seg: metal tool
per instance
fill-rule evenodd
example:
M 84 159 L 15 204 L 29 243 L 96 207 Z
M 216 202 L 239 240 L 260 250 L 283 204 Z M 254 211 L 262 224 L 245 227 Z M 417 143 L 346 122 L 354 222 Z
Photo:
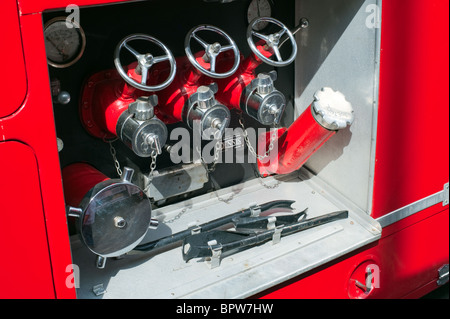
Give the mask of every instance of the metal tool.
M 246 233 L 252 233 L 264 231 L 276 228 L 281 226 L 293 224 L 305 219 L 307 215 L 306 213 L 308 209 L 306 209 L 300 213 L 280 216 L 262 216 L 264 217 L 237 218 L 233 219 L 234 228 L 237 232 Z
M 220 256 L 224 253 L 243 249 L 267 242 L 272 240 L 276 243 L 280 241 L 280 237 L 285 236 L 318 226 L 335 221 L 348 218 L 348 211 L 340 211 L 329 214 L 293 223 L 294 224 L 277 226 L 262 232 L 258 231 L 253 232 L 221 231 L 217 230 L 193 235 L 188 237 L 184 240 L 182 249 L 183 259 L 187 262 L 192 259 L 197 258 L 212 258 L 216 260 L 212 262 L 217 266 L 220 261 Z
M 148 252 L 153 250 L 171 245 L 177 242 L 181 241 L 195 233 L 196 234 L 200 232 L 207 232 L 232 223 L 234 219 L 240 218 L 259 217 L 261 213 L 275 208 L 292 209 L 292 205 L 296 201 L 282 200 L 269 202 L 261 205 L 254 205 L 249 208 L 233 214 L 223 217 L 193 228 L 159 239 L 155 241 L 137 246 L 134 250 L 144 252 Z

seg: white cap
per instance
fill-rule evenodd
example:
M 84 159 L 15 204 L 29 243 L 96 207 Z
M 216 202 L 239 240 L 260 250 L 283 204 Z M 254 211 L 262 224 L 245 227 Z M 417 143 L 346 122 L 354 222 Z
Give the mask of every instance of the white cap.
M 317 91 L 314 95 L 315 100 L 312 105 L 312 112 L 314 117 L 318 123 L 327 129 L 332 130 L 338 130 L 343 129 L 352 124 L 354 120 L 354 111 L 350 102 L 347 101 L 344 95 L 340 92 L 327 87 L 325 87 Z

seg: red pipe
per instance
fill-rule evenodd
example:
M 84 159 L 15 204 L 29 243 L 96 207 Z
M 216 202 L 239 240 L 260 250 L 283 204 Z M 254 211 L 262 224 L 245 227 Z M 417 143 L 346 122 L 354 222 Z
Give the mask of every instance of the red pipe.
M 247 86 L 256 78 L 256 68 L 262 64 L 262 60 L 257 57 L 253 52 L 248 57 L 244 59 L 241 56 L 241 64 L 237 72 L 232 76 L 225 79 L 219 79 L 215 82 L 218 84 L 219 90 L 216 94 L 216 99 L 221 103 L 232 109 L 240 109 L 241 99 L 242 94 Z M 263 49 L 265 47 L 261 44 L 257 46 L 258 50 L 265 56 L 269 58 L 274 54 Z M 220 65 L 229 69 L 226 65 L 232 63 L 225 55 L 220 61 Z
M 201 85 L 209 85 L 214 82 L 218 83 L 219 90 L 216 94 L 217 101 L 225 105 L 231 109 L 235 108 L 239 109 L 241 96 L 245 89 L 256 77 L 255 70 L 262 62 L 253 52 L 248 58 L 242 59 L 241 66 L 236 74 L 226 79 L 212 79 L 204 75 L 191 65 L 187 57 L 180 57 L 175 60 L 180 71 L 171 84 L 166 88 L 158 92 L 158 105 L 154 110 L 156 116 L 166 124 L 178 123 L 182 121 L 183 108 L 188 100 L 197 90 Z M 83 90 L 80 114 L 84 128 L 92 135 L 105 140 L 118 137 L 116 130 L 118 120 L 123 112 L 127 110 L 130 103 L 134 102 L 137 98 L 148 94 L 125 83 L 116 70 L 98 72 L 89 78 Z M 153 67 L 149 74 L 148 85 L 153 85 L 168 77 L 171 67 L 166 63 L 159 63 Z M 230 52 L 225 52 L 219 56 L 217 63 L 217 72 L 231 68 L 234 62 L 234 55 Z M 137 61 L 128 66 L 128 75 L 137 82 L 141 82 L 141 75 L 135 73 Z M 206 69 L 210 69 L 210 63 L 203 61 L 204 51 L 200 51 L 195 56 L 199 64 Z M 273 56 L 272 52 L 264 50 L 263 42 L 257 46 L 261 53 L 268 57 Z
M 302 167 L 310 157 L 313 154 L 330 138 L 337 132 L 331 131 L 324 128 L 318 124 L 312 115 L 310 106 L 288 129 L 281 129 L 282 134 L 276 143 L 278 147 L 278 156 L 269 158 L 258 162 L 259 171 L 262 176 L 267 176 L 273 174 L 289 174 Z M 269 133 L 268 142 L 268 146 L 271 140 Z
M 155 114 L 166 124 L 171 124 L 180 122 L 184 119 L 182 117 L 183 109 L 190 96 L 192 96 L 202 84 L 202 75 L 198 70 L 194 68 L 186 57 L 181 57 L 176 59 L 177 68 L 182 71 L 177 75 L 172 83 L 168 87 L 157 94 L 159 102 L 157 107 L 155 109 Z M 149 76 L 151 82 L 158 83 L 161 79 L 166 78 L 170 68 L 165 68 L 159 67 L 163 64 L 157 64 L 152 70 Z M 204 52 L 197 54 L 197 61 L 208 68 L 202 58 Z
M 117 137 L 116 127 L 118 120 L 122 113 L 128 109 L 129 104 L 135 101 L 138 97 L 142 95 L 140 91 L 125 83 L 116 70 L 110 70 L 97 73 L 90 77 L 87 82 L 82 93 L 82 97 L 80 109 L 80 117 L 85 128 L 90 134 L 98 138 L 105 139 L 112 139 Z M 138 79 L 140 76 L 136 74 L 133 67 L 128 73 L 131 78 Z
M 79 207 L 80 204 L 85 195 L 94 187 L 98 184 L 105 181 L 111 179 L 106 176 L 88 164 L 84 163 L 77 163 L 65 167 L 62 171 L 62 175 L 64 191 L 65 200 L 67 205 L 74 207 Z
M 315 100 L 288 129 L 278 130 L 279 138 L 274 143 L 274 151 L 265 160 L 258 160 L 258 165 L 259 171 L 262 176 L 267 176 L 273 174 L 288 174 L 300 169 L 315 152 L 319 149 L 334 135 L 340 130 L 352 124 L 354 118 L 351 104 L 345 100 L 345 97 L 340 93 L 328 88 L 325 88 L 315 93 Z M 267 147 L 263 148 L 264 153 L 268 148 L 271 142 L 270 134 L 267 139 L 265 133 L 263 137 Z

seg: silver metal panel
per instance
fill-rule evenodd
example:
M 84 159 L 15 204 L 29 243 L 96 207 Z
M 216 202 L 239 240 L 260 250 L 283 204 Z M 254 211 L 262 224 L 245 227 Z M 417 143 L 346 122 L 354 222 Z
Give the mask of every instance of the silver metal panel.
M 178 195 L 183 194 L 200 189 L 209 181 L 208 174 L 203 164 L 190 164 L 188 165 L 182 165 L 159 171 L 157 169 L 153 174 L 151 183 L 147 195 L 157 201 L 170 198 Z M 146 185 L 148 182 L 148 176 L 143 176 Z
M 384 227 L 388 226 L 400 220 L 410 216 L 414 214 L 424 210 L 441 202 L 443 206 L 447 206 L 449 203 L 449 196 L 448 198 L 449 190 L 449 182 L 443 186 L 444 187 L 443 191 L 437 193 L 420 200 L 397 210 L 381 217 L 377 219 L 381 226 Z
M 379 46 L 380 30 L 372 26 L 373 8 L 380 8 L 381 1 L 371 0 L 296 0 L 297 21 L 302 17 L 309 18 L 310 26 L 296 35 L 299 51 L 296 63 L 296 88 L 295 97 L 296 116 L 300 115 L 312 102 L 314 92 L 322 87 L 330 87 L 343 93 L 352 104 L 355 111 L 355 121 L 351 127 L 341 131 L 327 142 L 308 162 L 306 166 L 345 197 L 351 200 L 361 209 L 369 214 L 371 207 L 376 131 L 376 115 L 377 111 Z
M 220 267 L 211 270 L 204 261 L 196 259 L 186 263 L 182 260 L 181 247 L 177 246 L 157 253 L 129 255 L 119 260 L 108 260 L 105 270 L 95 269 L 95 257 L 74 237 L 72 243 L 73 261 L 80 269 L 80 287 L 77 292 L 79 298 L 217 298 L 224 299 L 249 297 L 275 285 L 286 281 L 379 239 L 381 235 L 381 228 L 378 223 L 365 214 L 350 210 L 348 219 L 325 225 L 283 238 L 279 244 L 274 245 L 270 242 L 223 258 Z M 345 204 L 337 202 L 335 196 L 320 186 L 321 181 L 314 176 L 295 173 L 278 181 L 272 178 L 267 179 L 263 182 L 271 186 L 279 184 L 275 191 L 264 187 L 256 180 L 204 196 L 155 211 L 155 216 L 163 223 L 158 231 L 150 233 L 144 241 L 150 241 L 185 229 L 195 223 L 200 224 L 250 206 L 251 204 L 281 199 L 297 200 L 294 206 L 297 212 L 308 207 L 309 218 L 336 211 L 346 209 Z M 98 296 L 92 290 L 101 283 L 106 291 Z M 233 199 L 229 204 L 219 201 L 217 197 L 228 198 L 232 195 Z M 172 221 L 164 225 L 163 221 Z M 308 180 L 302 180 L 306 175 Z

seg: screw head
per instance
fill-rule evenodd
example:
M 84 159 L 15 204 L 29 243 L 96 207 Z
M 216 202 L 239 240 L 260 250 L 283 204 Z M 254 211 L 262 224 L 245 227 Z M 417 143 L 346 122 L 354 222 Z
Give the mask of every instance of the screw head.
M 122 229 L 125 228 L 126 224 L 127 224 L 125 219 L 119 216 L 118 216 L 114 218 L 114 223 L 116 228 Z

